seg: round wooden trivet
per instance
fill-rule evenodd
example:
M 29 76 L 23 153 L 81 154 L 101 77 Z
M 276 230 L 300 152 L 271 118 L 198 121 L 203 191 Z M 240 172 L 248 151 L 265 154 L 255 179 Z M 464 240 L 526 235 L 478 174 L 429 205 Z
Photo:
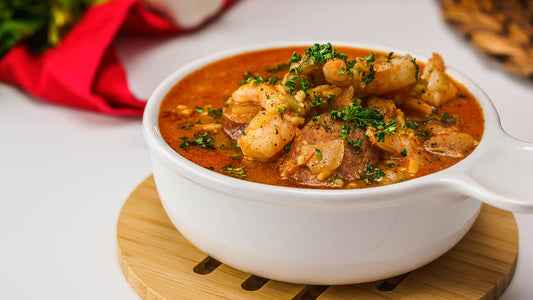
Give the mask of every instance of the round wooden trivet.
M 476 47 L 488 55 L 496 59 L 507 70 L 519 76 L 533 80 L 533 0 L 440 0 L 443 18 L 460 32 Z
M 518 233 L 516 223 L 512 213 L 484 205 L 478 218 L 472 228 L 459 244 L 435 261 L 410 273 L 390 279 L 361 284 L 337 286 L 309 286 L 276 281 L 254 276 L 219 263 L 191 245 L 173 226 L 162 207 L 151 175 L 135 189 L 126 201 L 121 211 L 117 225 L 118 258 L 123 272 L 127 280 L 136 292 L 144 299 L 350 299 L 386 298 L 391 299 L 409 298 L 478 299 L 496 299 L 507 287 L 514 273 L 518 249 Z

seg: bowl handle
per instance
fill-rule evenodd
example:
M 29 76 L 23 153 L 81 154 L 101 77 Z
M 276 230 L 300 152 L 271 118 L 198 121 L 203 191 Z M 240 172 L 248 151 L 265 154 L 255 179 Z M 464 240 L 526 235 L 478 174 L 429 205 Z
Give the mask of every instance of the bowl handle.
M 457 182 L 465 194 L 480 200 L 493 206 L 510 211 L 520 213 L 533 213 L 533 144 L 518 140 L 501 131 L 501 133 L 496 135 L 492 143 L 495 147 L 484 149 L 477 159 L 473 161 L 465 172 L 456 177 Z

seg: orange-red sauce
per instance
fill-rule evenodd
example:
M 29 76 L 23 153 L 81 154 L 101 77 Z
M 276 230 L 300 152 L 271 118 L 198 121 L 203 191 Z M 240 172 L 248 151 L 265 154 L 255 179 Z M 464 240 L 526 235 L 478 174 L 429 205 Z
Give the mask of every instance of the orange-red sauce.
M 184 117 L 176 113 L 176 108 L 179 104 L 194 108 L 204 108 L 209 105 L 214 109 L 221 109 L 227 99 L 239 86 L 245 72 L 250 71 L 256 76 L 261 76 L 266 79 L 273 76 L 283 77 L 287 69 L 273 73 L 266 71 L 282 63 L 286 63 L 290 58 L 293 52 L 303 53 L 306 47 L 290 47 L 285 48 L 265 50 L 242 54 L 214 62 L 200 69 L 185 77 L 170 90 L 161 104 L 159 123 L 161 133 L 165 141 L 179 154 L 201 166 L 223 174 L 228 174 L 224 167 L 229 165 L 235 167 L 246 166 L 246 180 L 274 185 L 304 187 L 288 179 L 282 179 L 279 174 L 279 165 L 285 154 L 272 161 L 266 162 L 253 161 L 245 159 L 241 151 L 235 147 L 235 143 L 221 130 L 214 134 L 214 149 L 205 149 L 201 147 L 191 147 L 185 150 L 180 147 L 183 141 L 182 137 L 187 137 L 190 141 L 199 130 L 194 125 L 203 119 L 212 122 L 213 120 L 194 112 L 188 117 Z M 482 109 L 474 97 L 460 84 L 456 83 L 460 97 L 448 101 L 436 109 L 442 112 L 447 112 L 451 115 L 457 116 L 460 121 L 457 126 L 459 130 L 469 134 L 475 139 L 479 141 L 483 135 L 484 121 Z M 427 163 L 423 164 L 414 178 L 433 173 L 446 168 L 458 162 L 461 158 L 433 155 Z M 370 55 L 370 50 L 339 47 L 334 47 L 338 50 L 347 54 L 350 58 Z M 424 119 L 423 115 L 415 113 L 406 112 L 406 119 L 413 118 L 417 120 Z M 372 50 L 377 55 L 387 55 L 387 54 Z M 417 62 L 420 66 L 422 73 L 423 63 Z M 217 118 L 217 122 L 222 122 L 222 118 Z

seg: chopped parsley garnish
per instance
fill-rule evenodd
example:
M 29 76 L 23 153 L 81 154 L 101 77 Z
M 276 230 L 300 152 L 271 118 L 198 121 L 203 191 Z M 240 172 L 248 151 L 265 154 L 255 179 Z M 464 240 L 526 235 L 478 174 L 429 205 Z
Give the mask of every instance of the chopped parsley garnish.
M 338 179 L 339 179 L 339 174 L 338 173 L 336 174 L 331 178 L 329 182 L 331 183 L 332 182 Z
M 387 123 L 379 124 L 379 125 L 375 127 L 378 131 L 378 132 L 374 134 L 377 138 L 378 142 L 384 142 L 385 140 L 385 135 L 391 135 L 396 133 L 397 131 L 397 124 L 396 120 L 392 120 Z
M 315 122 L 319 120 L 321 116 L 319 115 L 315 115 L 311 117 L 311 120 Z
M 275 134 L 279 134 L 278 126 L 274 124 L 275 132 Z
M 347 139 L 347 143 L 352 146 L 354 147 L 358 147 L 361 148 L 362 144 L 364 141 L 363 139 L 358 137 L 357 140 L 358 141 L 348 140 Z M 359 152 L 359 150 L 355 152 L 358 154 Z
M 279 64 L 270 69 L 265 70 L 270 73 L 274 73 L 288 68 L 290 67 L 290 63 L 283 63 Z
M 292 94 L 295 90 L 295 86 L 299 80 L 295 77 L 286 81 L 285 86 L 287 93 Z
M 310 64 L 313 65 L 316 63 L 323 64 L 327 61 L 334 58 L 339 58 L 345 60 L 348 58 L 344 53 L 339 52 L 335 49 L 333 49 L 331 43 L 321 44 L 316 43 L 311 47 L 304 51 L 310 57 Z
M 291 57 L 291 59 L 290 59 L 288 64 L 290 65 L 292 63 L 299 62 L 302 58 L 303 57 L 295 52 L 294 51 Z
M 222 117 L 222 109 L 213 109 L 209 107 L 207 107 L 207 112 L 210 117 L 214 118 L 218 118 Z
M 390 163 L 387 165 L 389 168 L 392 168 L 396 165 L 394 163 Z
M 209 166 L 204 168 L 211 170 L 212 170 L 216 169 L 212 166 Z
M 370 56 L 366 56 L 365 58 L 367 65 L 368 66 L 369 66 L 375 61 L 375 57 L 373 52 L 372 51 Z
M 198 132 L 194 136 L 195 140 L 189 140 L 188 137 L 183 136 L 181 138 L 183 142 L 180 144 L 180 148 L 186 150 L 190 149 L 191 146 L 198 146 L 207 149 L 214 149 L 214 137 L 212 136 L 208 136 L 209 132 L 206 132 L 202 134 Z
M 351 121 L 355 122 L 358 127 L 362 129 L 366 129 L 368 127 L 374 127 L 377 131 L 375 134 L 379 142 L 383 142 L 385 138 L 385 135 L 389 135 L 397 133 L 397 126 L 396 120 L 392 120 L 387 123 L 384 122 L 384 116 L 375 110 L 371 109 L 363 109 L 359 103 L 355 102 L 352 106 L 348 106 L 341 110 L 335 110 L 331 111 L 332 118 L 341 119 L 347 121 Z
M 236 161 L 240 159 L 242 157 L 239 155 L 235 156 L 229 156 L 230 159 L 234 161 Z
M 321 150 L 316 148 L 315 150 L 318 157 L 322 158 L 322 151 Z
M 378 179 L 385 175 L 381 168 L 376 168 L 372 165 L 368 163 L 366 165 L 366 175 L 370 176 L 374 175 L 372 179 Z M 371 181 L 367 181 L 367 185 L 369 182 Z
M 407 121 L 406 123 L 406 127 L 412 129 L 416 130 L 417 129 L 419 125 L 418 122 L 414 121 Z
M 407 157 L 407 150 L 404 148 L 400 153 L 401 155 L 405 157 L 406 155 Z
M 457 97 L 462 98 L 466 97 L 468 96 L 462 93 L 458 93 L 457 96 Z
M 446 112 L 441 116 L 441 120 L 444 122 L 446 122 L 449 120 L 447 119 L 451 119 L 454 117 L 448 114 L 450 113 Z
M 191 127 L 195 125 L 191 123 L 193 122 L 185 122 L 183 123 L 179 123 L 179 125 L 183 125 L 180 127 L 185 130 L 187 130 Z
M 281 119 L 283 120 L 283 115 L 287 109 L 288 108 L 284 106 L 282 107 L 281 105 L 279 108 L 278 106 L 278 111 L 280 114 Z
M 417 134 L 418 135 L 425 138 L 429 137 L 429 136 L 431 132 L 429 131 L 418 131 Z
M 203 113 L 203 109 L 201 107 L 197 107 L 196 106 L 195 111 L 199 113 Z
M 308 80 L 304 79 L 300 79 L 300 81 L 301 89 L 306 93 L 308 93 L 310 86 L 311 86 Z
M 394 52 L 389 52 L 387 56 L 387 60 L 389 60 L 389 61 L 393 58 Z
M 223 169 L 221 170 L 225 171 L 226 174 L 233 177 L 245 179 L 247 178 L 247 176 L 246 166 L 237 167 L 237 168 L 231 166 L 231 165 L 227 165 L 221 168 Z
M 290 150 L 292 148 L 292 144 L 288 144 L 284 146 L 285 151 L 286 150 Z
M 369 84 L 375 79 L 375 75 L 376 71 L 374 69 L 373 64 L 370 65 L 369 73 L 367 74 L 366 72 L 362 72 L 362 80 L 365 84 Z
M 264 79 L 260 76 L 255 77 L 251 76 L 253 77 L 248 77 L 248 78 L 240 82 L 242 83 L 239 84 L 243 85 L 249 83 L 253 81 L 252 85 L 257 85 L 261 83 L 264 83 Z
M 279 80 L 280 79 L 276 76 L 272 76 L 268 78 L 267 82 L 270 84 L 276 84 Z
M 415 80 L 418 80 L 419 74 L 419 67 L 417 63 L 416 62 L 416 58 L 415 59 L 414 57 L 412 61 L 415 66 L 416 71 L 415 74 Z

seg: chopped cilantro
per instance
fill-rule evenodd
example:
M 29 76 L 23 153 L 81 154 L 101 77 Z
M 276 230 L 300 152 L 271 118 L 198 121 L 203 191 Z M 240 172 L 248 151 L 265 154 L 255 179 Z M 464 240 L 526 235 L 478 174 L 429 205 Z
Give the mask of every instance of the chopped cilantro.
M 362 72 L 362 81 L 366 84 L 370 84 L 375 78 L 375 74 L 376 72 L 373 67 L 373 64 L 370 65 L 369 73 Z
M 222 117 L 222 109 L 213 109 L 209 107 L 207 107 L 207 111 L 208 115 L 212 117 L 213 118 L 218 118 Z
M 221 168 L 228 175 L 234 177 L 246 179 L 248 177 L 247 176 L 246 166 L 237 167 L 237 168 L 231 166 L 231 165 L 227 165 Z
M 369 66 L 375 61 L 375 57 L 373 52 L 372 51 L 370 56 L 366 56 L 365 58 L 367 65 L 368 66 Z
M 188 137 L 183 136 L 181 138 L 183 142 L 180 144 L 180 148 L 187 150 L 192 146 L 198 146 L 207 149 L 213 149 L 214 147 L 214 137 L 212 136 L 208 136 L 208 132 L 206 132 L 202 134 L 198 132 L 194 135 L 195 139 L 193 140 L 189 140 Z
M 331 178 L 329 182 L 331 183 L 332 182 L 338 179 L 339 179 L 339 174 L 338 173 L 336 174 Z
M 454 117 L 448 114 L 450 113 L 446 112 L 441 116 L 441 120 L 444 122 L 446 122 L 449 120 L 447 119 L 451 119 Z
M 276 84 L 279 80 L 280 79 L 276 76 L 271 76 L 273 77 L 269 77 L 267 81 L 270 84 Z
M 415 71 L 416 69 L 415 76 L 415 80 L 418 80 L 419 74 L 419 67 L 417 63 L 416 62 L 416 58 L 412 58 L 414 59 L 412 61 L 415 66 Z
M 327 61 L 334 58 L 339 58 L 345 60 L 348 58 L 344 53 L 339 52 L 335 49 L 333 49 L 331 43 L 321 44 L 316 43 L 311 47 L 305 50 L 305 52 L 310 58 L 310 64 L 313 65 L 316 63 L 323 64 Z
M 289 68 L 290 64 L 291 63 L 282 63 L 277 65 L 272 68 L 265 70 L 270 73 L 274 73 L 285 69 Z
M 411 129 L 417 129 L 419 125 L 418 122 L 414 121 L 407 121 L 406 123 L 406 127 L 407 127 Z

